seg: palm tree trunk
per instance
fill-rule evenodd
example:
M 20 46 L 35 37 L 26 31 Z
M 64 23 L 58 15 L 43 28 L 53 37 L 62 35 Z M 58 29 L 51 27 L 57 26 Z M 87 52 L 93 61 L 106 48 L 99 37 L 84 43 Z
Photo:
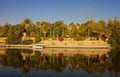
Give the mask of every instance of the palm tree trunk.
M 51 29 L 50 32 L 50 39 L 51 37 L 52 33 L 51 35 Z
M 64 27 L 62 30 L 62 35 L 63 37 L 65 32 L 64 31 Z
M 57 32 L 57 40 L 58 38 L 58 30 Z
M 41 27 L 40 29 L 40 38 L 41 36 Z
M 53 31 L 53 40 L 54 38 L 54 29 Z

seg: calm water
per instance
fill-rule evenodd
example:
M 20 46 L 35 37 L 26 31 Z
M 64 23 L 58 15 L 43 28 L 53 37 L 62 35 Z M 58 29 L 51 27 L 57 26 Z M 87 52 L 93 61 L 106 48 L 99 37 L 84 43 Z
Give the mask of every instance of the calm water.
M 101 49 L 47 49 L 39 50 L 21 49 L 0 49 L 0 77 L 120 77 L 120 50 L 116 49 L 117 50 Z

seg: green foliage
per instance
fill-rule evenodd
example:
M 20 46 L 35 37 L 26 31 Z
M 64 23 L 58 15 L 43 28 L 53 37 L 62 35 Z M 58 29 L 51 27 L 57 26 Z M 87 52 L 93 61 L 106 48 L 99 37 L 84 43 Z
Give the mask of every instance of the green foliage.
M 108 27 L 111 31 L 112 33 L 109 41 L 112 46 L 119 47 L 120 45 L 120 22 L 115 18 L 113 21 L 111 20 L 108 21 Z
M 16 26 L 12 26 L 10 32 L 9 30 L 9 34 L 6 40 L 6 43 L 9 44 L 19 44 L 21 41 L 21 35 L 20 37 L 21 31 L 21 27 L 20 29 L 19 25 L 14 25 Z
M 26 32 L 27 37 L 34 37 L 35 39 L 35 43 L 39 43 L 41 40 L 41 38 L 47 39 L 49 38 L 53 39 L 53 40 L 58 38 L 59 37 L 64 37 L 68 36 L 70 38 L 74 38 L 74 39 L 79 41 L 80 40 L 86 40 L 84 39 L 89 38 L 93 40 L 97 40 L 101 38 L 104 41 L 109 41 L 110 44 L 114 46 L 120 45 L 120 24 L 119 20 L 116 19 L 116 18 L 113 20 L 108 20 L 107 24 L 104 20 L 101 20 L 97 22 L 93 20 L 89 20 L 86 22 L 81 24 L 79 23 L 76 24 L 72 22 L 68 25 L 66 24 L 62 21 L 57 21 L 53 23 L 47 22 L 49 21 L 45 21 L 39 22 L 39 21 L 34 24 L 35 23 L 32 23 L 31 19 L 27 18 L 26 18 L 19 24 L 15 25 L 7 24 L 9 23 L 0 26 L 0 37 L 7 37 L 7 40 L 6 40 L 8 44 L 19 44 L 21 41 L 22 35 L 20 35 L 24 32 Z
M 30 32 L 32 31 L 33 25 L 31 19 L 27 18 L 26 18 L 21 22 L 20 26 L 21 24 L 23 30 L 24 31 L 28 34 L 26 35 L 30 37 Z
M 8 44 L 19 44 L 20 42 L 19 36 L 17 36 L 14 32 L 10 32 L 12 33 L 7 37 L 6 42 Z
M 32 44 L 33 42 L 33 40 L 24 40 L 20 43 L 23 44 Z
M 41 41 L 41 37 L 38 35 L 36 35 L 35 38 L 35 43 L 39 43 Z
M 9 33 L 9 31 L 11 27 L 11 25 L 7 23 L 3 25 L 2 25 L 0 29 L 0 36 L 3 37 L 7 37 Z

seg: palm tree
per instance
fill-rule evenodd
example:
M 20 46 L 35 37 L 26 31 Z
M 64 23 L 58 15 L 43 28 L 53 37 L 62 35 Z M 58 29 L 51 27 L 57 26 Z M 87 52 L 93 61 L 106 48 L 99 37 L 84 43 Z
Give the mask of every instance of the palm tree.
M 54 24 L 56 35 L 57 33 L 57 38 L 62 35 L 63 37 L 64 35 L 64 31 L 65 25 L 63 21 L 56 21 Z
M 52 35 L 52 25 L 49 21 L 48 26 L 49 32 L 49 36 L 51 39 Z
M 67 26 L 62 20 L 61 24 L 62 30 L 62 36 L 65 36 L 66 33 L 65 32 L 66 28 L 67 30 Z
M 52 24 L 52 28 L 53 32 L 52 31 L 53 35 L 53 39 L 55 39 L 57 35 L 58 38 L 58 27 L 57 22 L 56 22 Z M 55 34 L 56 32 L 56 36 Z
M 56 38 L 55 37 L 55 27 L 53 22 L 51 25 L 52 35 L 52 39 Z
M 5 37 L 7 37 L 9 33 L 10 32 L 8 32 L 11 27 L 11 24 L 7 23 L 3 24 L 1 27 L 0 36 Z
M 23 29 L 27 34 L 30 38 L 30 28 L 32 24 L 32 23 L 31 19 L 27 18 L 25 18 L 22 22 L 21 24 L 23 28 Z
M 80 24 L 78 22 L 75 26 L 76 31 L 75 29 L 76 34 L 76 38 L 79 39 L 80 37 Z
M 85 39 L 88 33 L 89 32 L 85 32 L 87 31 L 87 27 L 86 24 L 81 24 L 79 30 L 80 38 L 81 40 Z
M 45 38 L 46 38 L 46 34 L 49 32 L 48 23 L 47 21 L 43 21 L 41 24 L 42 33 L 43 33 Z
M 69 31 L 69 36 L 72 37 L 73 37 L 75 29 L 75 25 L 72 21 L 69 25 L 68 29 Z
M 78 23 L 77 22 L 76 26 L 75 26 L 78 31 L 80 28 L 80 24 Z
M 41 32 L 42 29 L 41 24 L 38 20 L 36 23 L 36 30 L 38 30 L 40 35 L 41 38 L 41 36 L 42 30 Z

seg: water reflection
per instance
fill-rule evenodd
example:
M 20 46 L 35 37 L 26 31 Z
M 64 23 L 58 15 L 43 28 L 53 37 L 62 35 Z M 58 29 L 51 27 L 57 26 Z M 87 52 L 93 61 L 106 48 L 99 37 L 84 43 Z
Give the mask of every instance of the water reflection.
M 112 50 L 111 53 L 109 49 L 90 49 L 92 50 L 86 49 L 54 49 L 50 48 L 52 49 L 45 49 L 37 51 L 36 50 L 24 49 L 1 49 L 0 52 L 0 67 L 5 68 L 9 66 L 15 68 L 20 69 L 23 73 L 27 73 L 31 71 L 32 70 L 40 70 L 46 72 L 51 72 L 49 71 L 56 72 L 75 72 L 81 70 L 83 70 L 89 73 L 104 73 L 107 69 L 111 75 L 114 75 L 114 73 L 116 77 L 119 76 L 120 70 L 120 51 L 118 50 Z

